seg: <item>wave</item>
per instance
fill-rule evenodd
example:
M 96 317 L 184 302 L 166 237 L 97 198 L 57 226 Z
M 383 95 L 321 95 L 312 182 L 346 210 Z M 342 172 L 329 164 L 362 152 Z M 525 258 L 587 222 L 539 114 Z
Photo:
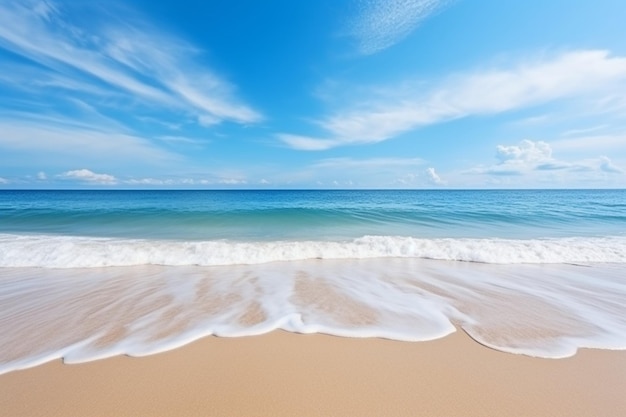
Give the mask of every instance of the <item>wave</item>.
M 394 236 L 364 236 L 356 239 L 343 241 L 266 241 L 244 242 L 219 240 L 211 241 L 188 241 L 104 238 L 65 236 L 0 234 L 0 267 L 88 268 L 93 267 L 155 265 L 177 266 L 190 265 L 208 266 L 270 263 L 268 262 L 320 259 L 416 258 L 496 264 L 589 263 L 626 263 L 626 237 L 580 237 L 520 240 L 508 239 L 429 239 Z
M 623 264 L 596 264 L 585 267 L 570 265 L 493 265 L 477 263 L 444 262 L 410 258 L 307 261 L 214 267 L 143 266 L 81 269 L 3 268 L 0 289 L 0 374 L 37 365 L 58 358 L 68 363 L 84 362 L 122 354 L 141 356 L 169 350 L 209 335 L 236 337 L 257 335 L 279 329 L 300 333 L 324 333 L 346 337 L 377 337 L 414 342 L 442 338 L 460 328 L 481 344 L 506 352 L 550 358 L 573 356 L 579 348 L 626 349 L 626 284 Z

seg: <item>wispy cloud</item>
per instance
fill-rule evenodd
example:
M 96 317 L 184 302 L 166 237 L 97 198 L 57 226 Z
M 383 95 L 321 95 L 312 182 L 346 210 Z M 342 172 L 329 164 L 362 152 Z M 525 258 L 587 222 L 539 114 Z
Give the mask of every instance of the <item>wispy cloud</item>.
M 575 129 L 571 129 L 561 133 L 562 138 L 563 137 L 582 136 L 582 135 L 605 130 L 611 126 L 607 124 L 601 124 L 603 125 L 594 126 L 586 128 Z
M 429 167 L 426 171 L 428 178 L 434 185 L 445 185 L 446 183 L 439 175 L 433 167 Z
M 612 56 L 605 50 L 583 50 L 563 53 L 549 58 L 521 62 L 509 68 L 493 68 L 456 74 L 428 84 L 414 80 L 387 89 L 386 94 L 375 94 L 359 103 L 316 121 L 325 133 L 319 136 L 313 136 L 282 133 L 276 137 L 293 149 L 310 150 L 322 150 L 344 145 L 374 143 L 386 140 L 416 128 L 474 115 L 492 115 L 558 100 L 586 97 L 595 97 L 620 91 L 626 94 L 626 57 Z M 412 88 L 406 85 L 420 85 Z
M 15 151 L 27 151 L 31 158 L 40 157 L 44 160 L 49 161 L 54 158 L 62 157 L 66 160 L 74 160 L 79 157 L 82 162 L 96 163 L 103 160 L 118 162 L 131 162 L 135 165 L 143 164 L 156 165 L 169 161 L 177 160 L 178 156 L 165 151 L 155 146 L 148 140 L 142 137 L 127 133 L 118 132 L 114 130 L 100 130 L 79 124 L 65 118 L 37 117 L 19 120 L 0 118 L 0 148 Z
M 7 184 L 10 182 L 7 179 L 0 177 L 0 184 Z
M 365 0 L 360 2 L 360 8 L 358 13 L 349 23 L 348 34 L 357 41 L 359 54 L 367 55 L 374 54 L 392 46 L 403 39 L 419 26 L 421 22 L 451 2 L 447 0 Z
M 425 164 L 424 160 L 417 158 L 374 158 L 364 159 L 342 158 L 327 158 L 315 162 L 312 166 L 317 169 L 338 169 L 365 168 L 414 167 Z
M 626 153 L 626 132 L 622 131 L 609 134 L 595 135 L 570 136 L 555 140 L 551 143 L 553 147 L 562 151 L 599 151 L 606 152 L 619 150 Z
M 68 180 L 72 180 L 77 181 L 82 183 L 104 185 L 114 185 L 118 183 L 118 180 L 114 176 L 107 174 L 99 174 L 87 169 L 80 169 L 76 170 L 71 170 L 58 175 L 59 178 Z
M 235 96 L 235 87 L 202 64 L 201 51 L 180 39 L 159 31 L 148 23 L 137 19 L 126 21 L 116 20 L 117 24 L 101 24 L 95 20 L 80 24 L 67 20 L 63 7 L 46 0 L 9 1 L 0 3 L 0 46 L 39 65 L 31 67 L 31 73 L 35 75 L 33 82 L 39 87 L 48 86 L 97 94 L 103 87 L 124 98 L 128 107 L 139 101 L 144 105 L 164 109 L 177 109 L 181 112 L 194 115 L 201 124 L 210 119 L 217 123 L 225 120 L 240 123 L 252 123 L 260 120 L 262 116 Z
M 289 180 L 310 186 L 322 187 L 327 186 L 349 188 L 390 188 L 427 187 L 433 184 L 424 168 L 425 162 L 422 158 L 412 157 L 386 157 L 360 158 L 340 157 L 338 158 L 326 158 L 315 161 L 301 169 L 289 172 Z M 285 181 L 276 181 L 280 184 Z

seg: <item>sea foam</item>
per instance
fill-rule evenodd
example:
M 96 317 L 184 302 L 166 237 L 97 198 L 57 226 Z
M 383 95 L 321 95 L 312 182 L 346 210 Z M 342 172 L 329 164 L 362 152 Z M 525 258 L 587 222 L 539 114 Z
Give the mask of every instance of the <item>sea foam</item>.
M 261 264 L 270 262 L 315 259 L 359 259 L 403 257 L 498 264 L 541 263 L 626 263 L 626 237 L 578 237 L 519 240 L 511 239 L 428 239 L 394 236 L 368 236 L 346 241 L 268 241 L 246 242 L 220 240 L 214 241 L 190 241 L 100 238 L 65 236 L 0 234 L 0 267 L 27 267 L 82 268 L 112 266 L 158 265 L 178 266 L 187 265 L 212 266 L 246 264 Z
M 413 342 L 441 338 L 460 328 L 482 344 L 507 352 L 551 358 L 571 356 L 580 348 L 626 349 L 626 282 L 623 264 L 596 264 L 589 266 L 542 264 L 497 265 L 461 262 L 446 262 L 408 258 L 350 260 L 315 260 L 232 266 L 144 266 L 76 269 L 0 268 L 0 373 L 33 366 L 59 357 L 72 364 L 123 354 L 142 356 L 175 348 L 202 337 L 212 335 L 231 337 L 262 334 L 278 329 L 301 333 L 323 333 L 349 337 L 380 337 Z

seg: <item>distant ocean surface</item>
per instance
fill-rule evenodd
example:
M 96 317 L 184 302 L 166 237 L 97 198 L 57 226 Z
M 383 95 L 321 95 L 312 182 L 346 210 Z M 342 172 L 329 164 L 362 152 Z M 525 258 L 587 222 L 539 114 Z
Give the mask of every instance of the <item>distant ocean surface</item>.
M 626 190 L 346 191 L 16 191 L 0 191 L 0 359 L 0 373 L 63 357 L 69 361 L 82 361 L 123 353 L 139 355 L 165 350 L 211 334 L 234 336 L 263 333 L 277 328 L 304 333 L 321 332 L 354 337 L 382 337 L 416 341 L 442 337 L 460 327 L 482 344 L 506 351 L 546 357 L 567 357 L 581 347 L 626 349 Z

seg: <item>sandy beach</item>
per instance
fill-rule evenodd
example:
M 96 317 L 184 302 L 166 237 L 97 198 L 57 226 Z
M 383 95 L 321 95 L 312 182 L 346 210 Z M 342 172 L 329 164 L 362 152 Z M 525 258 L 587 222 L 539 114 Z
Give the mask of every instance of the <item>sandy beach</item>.
M 267 335 L 241 338 L 208 337 L 176 350 L 140 358 L 122 356 L 78 365 L 68 365 L 58 361 L 0 376 L 0 411 L 7 416 L 338 416 L 622 416 L 626 407 L 626 351 L 582 350 L 574 357 L 560 360 L 541 359 L 499 352 L 479 345 L 462 332 L 431 342 L 414 343 L 375 339 L 355 339 L 318 335 L 301 335 L 278 331 Z

